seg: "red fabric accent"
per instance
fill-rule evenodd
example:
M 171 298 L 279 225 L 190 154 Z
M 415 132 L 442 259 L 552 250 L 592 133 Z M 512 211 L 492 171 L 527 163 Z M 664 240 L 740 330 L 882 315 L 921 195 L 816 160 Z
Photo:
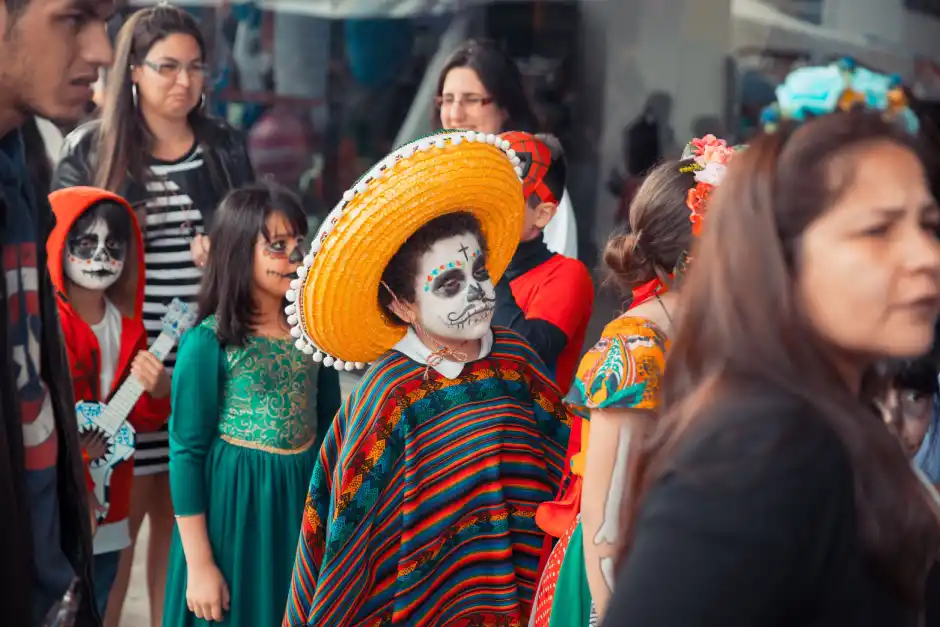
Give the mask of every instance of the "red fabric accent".
M 632 299 L 628 310 L 633 308 L 653 298 L 658 295 L 664 294 L 668 291 L 667 287 L 660 279 L 656 278 L 640 286 L 632 291 Z
M 565 554 L 576 526 L 576 519 L 568 527 L 551 553 L 537 590 L 534 627 L 549 627 L 551 612 L 555 595 L 555 590 Z
M 89 457 L 86 452 L 82 449 L 82 455 L 84 463 L 84 476 L 87 490 L 89 494 L 92 494 L 94 490 L 94 483 L 92 477 L 90 473 L 89 466 L 91 461 Z
M 126 282 L 123 274 L 118 284 L 124 292 L 134 298 L 136 302 L 125 304 L 124 312 L 133 312 L 129 318 L 126 314 L 122 317 L 121 343 L 111 395 L 116 391 L 130 373 L 130 366 L 137 353 L 147 349 L 147 337 L 142 318 L 144 278 L 144 267 L 142 237 L 134 212 L 123 198 L 95 188 L 78 187 L 57 191 L 50 195 L 50 202 L 57 219 L 55 228 L 47 241 L 48 265 L 54 286 L 59 294 L 58 308 L 64 342 L 69 360 L 75 401 L 103 401 L 100 397 L 100 349 L 97 338 L 88 323 L 78 315 L 68 302 L 62 263 L 68 232 L 80 215 L 92 204 L 105 199 L 114 201 L 125 206 L 132 216 L 132 240 L 124 270 L 128 275 Z M 108 524 L 124 520 L 129 515 L 130 497 L 133 479 L 133 462 L 129 460 L 114 468 L 111 476 L 110 505 L 107 517 L 102 524 Z M 170 398 L 154 399 L 145 393 L 135 407 L 128 420 L 139 433 L 157 431 L 166 421 L 170 412 Z M 90 461 L 83 450 L 83 457 L 86 463 L 86 482 L 92 491 L 93 485 L 87 465 Z
M 546 261 L 511 281 L 510 288 L 519 307 L 525 314 L 526 319 L 537 319 L 547 321 L 562 331 L 568 337 L 568 343 L 558 358 L 555 380 L 562 392 L 567 393 L 573 382 L 593 309 L 594 289 L 590 273 L 582 262 L 559 255 L 555 255 Z

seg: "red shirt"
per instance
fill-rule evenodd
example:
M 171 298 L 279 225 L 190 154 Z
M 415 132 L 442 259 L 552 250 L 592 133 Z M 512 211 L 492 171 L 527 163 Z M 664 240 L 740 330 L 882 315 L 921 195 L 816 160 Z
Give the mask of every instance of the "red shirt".
M 559 329 L 566 335 L 568 342 L 557 360 L 555 380 L 562 392 L 567 393 L 571 386 L 578 366 L 587 329 L 593 309 L 594 290 L 590 272 L 582 262 L 557 254 L 510 281 L 510 286 L 514 299 L 528 320 L 538 319 L 546 321 Z

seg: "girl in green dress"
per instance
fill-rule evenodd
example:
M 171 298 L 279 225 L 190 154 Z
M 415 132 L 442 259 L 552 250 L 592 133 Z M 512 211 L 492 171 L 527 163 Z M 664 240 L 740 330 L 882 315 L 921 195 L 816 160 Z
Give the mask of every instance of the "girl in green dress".
M 237 627 L 266 627 L 279 624 L 285 608 L 307 489 L 321 440 L 341 402 L 337 371 L 321 367 L 295 347 L 284 312 L 284 297 L 303 259 L 301 243 L 307 232 L 307 223 L 298 201 L 286 191 L 259 185 L 232 191 L 218 208 L 210 235 L 211 247 L 199 301 L 202 321 L 182 338 L 174 371 L 170 428 L 170 482 L 177 523 L 172 543 L 163 627 L 186 627 L 211 623 Z

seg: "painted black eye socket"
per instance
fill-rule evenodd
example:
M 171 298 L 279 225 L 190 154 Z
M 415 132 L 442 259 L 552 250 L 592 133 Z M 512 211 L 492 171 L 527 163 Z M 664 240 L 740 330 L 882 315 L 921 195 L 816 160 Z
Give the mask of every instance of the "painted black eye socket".
M 438 297 L 447 298 L 451 298 L 457 295 L 462 289 L 465 282 L 465 276 L 463 272 L 458 269 L 452 269 L 436 277 L 432 285 L 432 290 Z
M 491 278 L 486 267 L 485 255 L 480 255 L 474 262 L 472 274 L 474 279 L 481 282 L 489 280 Z
M 92 260 L 99 250 L 99 235 L 92 233 L 80 234 L 69 239 L 69 253 L 76 258 L 83 260 Z M 109 237 L 105 240 L 104 249 L 113 260 L 119 261 L 123 261 L 126 255 L 127 249 L 127 243 L 117 239 Z
M 105 245 L 105 249 L 112 258 L 117 261 L 123 261 L 126 255 L 127 249 L 127 245 L 125 242 L 112 238 L 107 238 Z
M 98 236 L 94 234 L 85 234 L 72 237 L 69 240 L 69 251 L 71 255 L 83 260 L 91 259 L 97 250 L 98 246 Z

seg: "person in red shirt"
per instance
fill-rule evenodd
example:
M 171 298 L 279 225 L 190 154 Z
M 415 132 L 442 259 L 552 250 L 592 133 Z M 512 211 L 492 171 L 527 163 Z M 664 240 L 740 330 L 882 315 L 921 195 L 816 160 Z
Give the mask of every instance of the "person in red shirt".
M 502 135 L 521 160 L 523 188 L 527 203 L 527 208 L 521 242 L 502 280 L 496 285 L 496 306 L 492 324 L 510 328 L 521 334 L 530 344 L 552 372 L 560 389 L 566 393 L 573 381 L 593 308 L 594 290 L 590 272 L 581 261 L 550 252 L 543 240 L 543 230 L 555 214 L 566 183 L 567 167 L 563 150 L 556 137 L 513 131 Z
M 58 310 L 71 371 L 76 401 L 106 402 L 131 374 L 139 380 L 145 391 L 127 419 L 138 433 L 158 430 L 168 418 L 170 381 L 161 361 L 147 350 L 147 337 L 142 318 L 144 287 L 144 257 L 141 232 L 133 210 L 123 198 L 100 189 L 89 187 L 73 187 L 54 192 L 48 197 L 57 222 L 47 241 L 48 269 L 58 300 Z M 116 575 L 121 551 L 130 545 L 128 518 L 134 462 L 126 460 L 113 467 L 105 492 L 105 503 L 96 502 L 99 523 L 94 540 L 94 590 L 99 613 L 104 614 L 108 596 Z M 108 442 L 87 430 L 80 435 L 87 464 L 107 453 Z M 85 472 L 90 494 L 94 494 L 95 485 L 90 473 Z

